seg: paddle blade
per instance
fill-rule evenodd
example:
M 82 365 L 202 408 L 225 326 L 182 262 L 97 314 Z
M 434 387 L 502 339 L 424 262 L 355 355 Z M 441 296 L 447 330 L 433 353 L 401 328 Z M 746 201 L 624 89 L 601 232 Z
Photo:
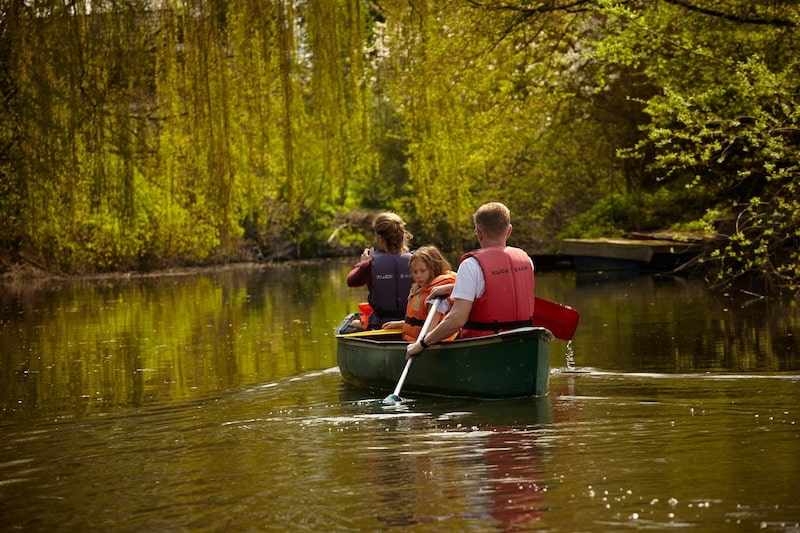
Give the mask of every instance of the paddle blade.
M 556 338 L 563 340 L 571 340 L 573 337 L 577 328 L 579 320 L 579 315 L 578 311 L 568 306 L 547 300 L 539 297 L 535 297 L 534 314 L 533 318 L 534 326 L 539 326 L 544 327 L 551 331 Z
M 402 399 L 397 395 L 395 394 L 391 394 L 382 400 L 382 404 L 385 405 L 394 405 L 402 402 Z

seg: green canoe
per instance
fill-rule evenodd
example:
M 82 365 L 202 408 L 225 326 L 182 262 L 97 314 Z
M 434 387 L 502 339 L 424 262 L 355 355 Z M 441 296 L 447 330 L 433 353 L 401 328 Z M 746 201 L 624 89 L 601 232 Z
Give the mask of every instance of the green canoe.
M 550 342 L 555 338 L 548 329 L 540 327 L 526 327 L 486 337 L 458 340 L 430 347 L 417 357 L 410 369 L 403 387 L 403 393 L 492 399 L 537 396 L 545 396 L 548 392 L 550 368 Z M 345 334 L 340 334 L 337 327 L 337 359 L 339 370 L 345 382 L 359 387 L 391 391 L 396 385 L 405 365 L 406 342 L 402 340 L 399 332 L 382 330 Z

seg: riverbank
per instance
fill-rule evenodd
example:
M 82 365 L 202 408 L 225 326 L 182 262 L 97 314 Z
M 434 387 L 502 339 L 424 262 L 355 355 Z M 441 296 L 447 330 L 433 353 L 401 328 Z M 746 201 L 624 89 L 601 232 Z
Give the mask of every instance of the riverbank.
M 3 270 L 0 274 L 0 286 L 13 292 L 44 289 L 51 285 L 84 281 L 94 282 L 107 280 L 114 281 L 129 279 L 137 279 L 186 276 L 230 270 L 258 270 L 266 267 L 284 264 L 288 266 L 319 260 L 300 260 L 277 262 L 263 262 L 249 261 L 221 263 L 199 266 L 179 266 L 147 271 L 126 271 L 84 274 L 54 274 L 27 262 L 20 262 L 9 265 L 3 265 Z

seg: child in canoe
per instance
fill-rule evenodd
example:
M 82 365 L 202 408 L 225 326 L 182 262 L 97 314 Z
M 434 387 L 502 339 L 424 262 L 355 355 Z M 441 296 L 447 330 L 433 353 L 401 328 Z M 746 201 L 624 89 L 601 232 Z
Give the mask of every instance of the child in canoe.
M 372 224 L 376 246 L 364 249 L 360 260 L 347 276 L 347 286 L 352 287 L 366 286 L 369 292 L 368 301 L 364 306 L 361 314 L 351 318 L 340 330 L 341 334 L 364 330 L 380 329 L 385 321 L 401 319 L 404 315 L 406 303 L 406 296 L 413 282 L 409 266 L 410 257 L 408 244 L 413 235 L 406 230 L 406 222 L 394 212 L 382 212 L 375 217 Z M 365 313 L 367 307 L 371 312 Z
M 413 252 L 409 261 L 411 272 L 414 282 L 410 291 L 404 320 L 389 321 L 383 324 L 383 329 L 402 329 L 404 339 L 410 342 L 416 341 L 422 326 L 426 318 L 430 304 L 426 304 L 426 300 L 434 287 L 455 283 L 456 273 L 452 271 L 451 266 L 436 246 L 423 246 Z M 434 325 L 440 321 L 442 317 L 434 320 Z M 453 335 L 453 337 L 445 340 L 452 340 L 457 335 Z

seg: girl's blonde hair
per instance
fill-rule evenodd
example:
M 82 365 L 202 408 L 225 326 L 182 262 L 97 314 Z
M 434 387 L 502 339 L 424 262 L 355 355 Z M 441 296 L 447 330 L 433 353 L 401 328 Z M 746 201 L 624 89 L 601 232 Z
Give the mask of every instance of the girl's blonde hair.
M 415 261 L 422 261 L 432 273 L 432 279 L 452 270 L 451 265 L 436 246 L 430 245 L 421 247 L 413 252 L 408 263 L 411 264 Z
M 385 212 L 379 214 L 373 219 L 372 226 L 376 234 L 381 236 L 386 243 L 387 253 L 398 254 L 409 252 L 409 242 L 414 236 L 405 229 L 406 224 L 400 216 L 392 212 Z

